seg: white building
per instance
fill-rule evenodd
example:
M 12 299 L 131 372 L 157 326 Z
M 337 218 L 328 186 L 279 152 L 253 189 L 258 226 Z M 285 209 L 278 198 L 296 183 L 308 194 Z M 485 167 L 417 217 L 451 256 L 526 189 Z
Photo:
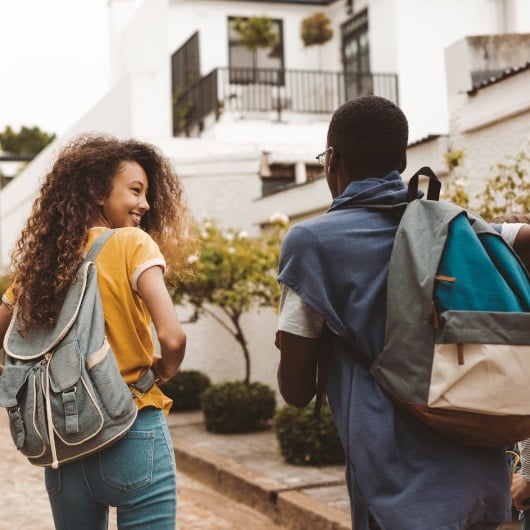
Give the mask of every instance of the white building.
M 359 94 L 374 93 L 398 102 L 410 120 L 409 172 L 425 164 L 443 173 L 443 153 L 450 147 L 466 150 L 466 165 L 480 170 L 527 143 L 530 130 L 529 49 L 527 36 L 512 40 L 512 47 L 502 47 L 499 40 L 468 40 L 469 36 L 530 33 L 530 3 L 526 0 L 296 0 L 261 1 L 211 0 L 109 0 L 112 50 L 112 89 L 92 108 L 72 122 L 71 128 L 37 157 L 28 169 L 0 192 L 0 260 L 3 265 L 31 206 L 41 178 L 63 141 L 81 132 L 100 130 L 122 137 L 134 136 L 155 143 L 171 156 L 184 182 L 193 212 L 198 216 L 207 215 L 228 226 L 254 231 L 275 211 L 282 211 L 297 220 L 327 209 L 329 194 L 313 157 L 324 148 L 327 125 L 332 111 L 343 102 Z M 202 321 L 187 327 L 190 348 L 184 367 L 202 368 L 216 380 L 242 377 L 243 367 L 241 355 L 231 340 L 223 341 L 223 331 L 212 322 Z M 250 330 L 253 378 L 274 385 L 277 353 L 273 345 L 275 317 L 272 311 L 250 316 L 243 325 Z M 252 53 L 241 46 L 232 27 L 236 17 L 269 16 L 279 37 L 274 47 L 258 50 L 257 69 L 252 68 Z M 334 37 L 322 46 L 305 48 L 299 34 L 302 20 L 315 12 L 323 12 L 330 18 Z M 285 191 L 261 195 L 279 182 L 293 184 Z

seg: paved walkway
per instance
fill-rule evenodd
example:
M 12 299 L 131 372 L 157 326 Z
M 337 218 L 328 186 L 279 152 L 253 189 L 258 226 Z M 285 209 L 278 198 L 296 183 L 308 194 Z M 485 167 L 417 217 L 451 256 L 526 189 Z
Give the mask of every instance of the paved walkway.
M 53 520 L 44 486 L 42 468 L 32 465 L 19 453 L 15 450 L 10 438 L 7 417 L 4 411 L 0 409 L 0 493 L 1 497 L 0 512 L 0 530 L 54 530 Z M 247 530 L 253 528 L 260 530 L 286 530 L 271 521 L 268 517 L 244 504 L 230 500 L 211 488 L 179 471 L 178 482 L 178 530 Z M 115 514 L 112 510 L 109 530 L 116 530 Z
M 349 530 L 351 526 L 348 497 L 344 477 L 344 465 L 323 467 L 297 466 L 286 464 L 281 456 L 275 434 L 271 429 L 256 433 L 231 435 L 211 434 L 206 431 L 201 412 L 169 414 L 168 422 L 172 436 L 179 469 L 237 501 L 242 502 L 269 516 L 275 522 L 292 529 L 309 530 Z
M 349 507 L 342 466 L 330 466 L 321 468 L 292 466 L 284 463 L 279 451 L 275 435 L 271 430 L 251 434 L 229 435 L 212 435 L 205 430 L 200 412 L 171 414 L 168 419 L 179 470 L 179 487 L 178 530 L 287 530 L 350 530 Z M 42 476 L 42 469 L 28 463 L 25 458 L 14 450 L 9 434 L 6 414 L 0 411 L 0 491 L 2 498 L 0 508 L 0 530 L 54 530 Z M 504 530 L 516 530 L 521 528 L 517 522 L 498 528 Z M 111 514 L 110 530 L 116 530 L 114 514 Z

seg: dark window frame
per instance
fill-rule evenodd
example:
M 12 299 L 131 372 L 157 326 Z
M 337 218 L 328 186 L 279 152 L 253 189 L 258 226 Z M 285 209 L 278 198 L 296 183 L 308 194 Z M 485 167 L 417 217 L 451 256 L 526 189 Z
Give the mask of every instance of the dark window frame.
M 341 25 L 341 49 L 345 82 L 346 100 L 351 99 L 356 96 L 371 93 L 373 90 L 373 81 L 371 73 L 370 58 L 369 27 L 368 9 L 364 9 L 349 19 Z M 356 48 L 356 54 L 348 55 L 348 47 L 352 45 Z
M 228 63 L 230 75 L 229 83 L 234 84 L 267 84 L 277 86 L 284 86 L 284 80 L 285 65 L 284 48 L 283 19 L 272 19 L 277 28 L 278 36 L 278 42 L 274 47 L 269 49 L 269 54 L 274 52 L 277 56 L 279 63 L 279 67 L 262 67 L 259 63 L 259 50 L 258 53 L 258 62 L 255 70 L 250 66 L 239 66 L 234 64 L 232 49 L 238 49 L 238 53 L 247 53 L 252 64 L 252 51 L 248 50 L 232 36 L 232 25 L 238 17 L 246 21 L 249 17 L 228 16 L 227 23 L 228 47 Z

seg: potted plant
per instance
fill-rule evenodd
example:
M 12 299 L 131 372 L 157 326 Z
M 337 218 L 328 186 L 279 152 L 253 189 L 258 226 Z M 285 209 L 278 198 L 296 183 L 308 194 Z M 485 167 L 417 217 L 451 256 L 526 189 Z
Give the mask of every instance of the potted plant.
M 322 68 L 321 47 L 333 38 L 333 30 L 331 27 L 331 21 L 324 12 L 317 12 L 302 20 L 300 31 L 300 35 L 305 47 L 317 46 L 318 52 L 318 65 L 320 71 Z

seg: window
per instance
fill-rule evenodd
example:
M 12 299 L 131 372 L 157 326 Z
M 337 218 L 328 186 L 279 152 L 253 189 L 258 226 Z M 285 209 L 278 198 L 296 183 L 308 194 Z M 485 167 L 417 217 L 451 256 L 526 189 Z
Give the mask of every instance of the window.
M 277 19 L 273 19 L 273 26 L 278 36 L 277 44 L 270 48 L 259 48 L 254 52 L 244 47 L 239 41 L 237 32 L 234 29 L 234 23 L 237 17 L 229 17 L 228 22 L 230 83 L 235 84 L 242 84 L 259 83 L 275 85 L 283 85 L 283 71 L 284 67 L 283 46 L 283 28 L 282 21 Z M 244 16 L 240 18 L 247 20 Z
M 370 59 L 368 29 L 368 12 L 366 9 L 346 22 L 341 26 L 342 48 L 345 82 L 346 100 L 349 100 L 357 96 L 371 94 L 373 90 L 372 76 L 370 70 Z

